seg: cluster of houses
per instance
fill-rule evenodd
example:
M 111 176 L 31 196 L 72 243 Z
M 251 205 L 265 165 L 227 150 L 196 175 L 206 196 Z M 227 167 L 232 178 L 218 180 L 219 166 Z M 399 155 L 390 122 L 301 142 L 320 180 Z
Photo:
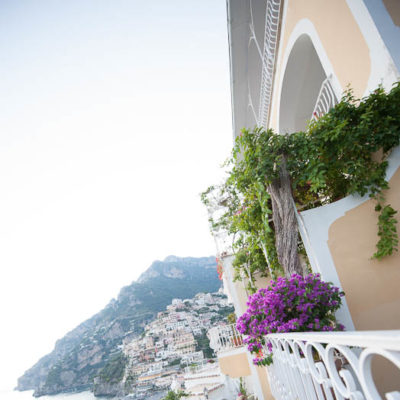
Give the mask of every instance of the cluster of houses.
M 167 306 L 166 311 L 158 313 L 157 318 L 146 326 L 144 332 L 141 336 L 125 341 L 122 349 L 128 361 L 128 366 L 125 372 L 125 381 L 131 385 L 130 391 L 139 396 L 148 395 L 152 392 L 169 389 L 172 383 L 178 381 L 184 383 L 185 369 L 192 368 L 207 361 L 206 358 L 211 358 L 212 352 L 209 345 L 206 333 L 213 326 L 226 324 L 226 316 L 233 311 L 225 295 L 221 291 L 216 293 L 200 293 L 191 299 L 173 299 L 171 304 Z

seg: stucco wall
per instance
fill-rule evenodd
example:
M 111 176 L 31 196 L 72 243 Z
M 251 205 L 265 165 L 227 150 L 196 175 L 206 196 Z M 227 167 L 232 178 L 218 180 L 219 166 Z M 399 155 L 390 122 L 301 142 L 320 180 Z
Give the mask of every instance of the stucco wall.
M 259 274 L 255 276 L 255 285 L 257 289 L 266 288 L 269 284 L 272 278 L 270 277 L 263 277 Z
M 242 281 L 238 281 L 232 282 L 232 287 L 235 293 L 235 296 L 231 296 L 237 298 L 237 303 L 234 304 L 236 313 L 239 316 L 243 314 L 247 310 L 247 306 L 246 304 L 248 300 L 249 293 L 247 292 L 246 288 L 249 282 L 245 277 Z M 266 288 L 272 278 L 262 277 L 261 278 L 260 274 L 255 274 L 254 280 L 254 284 L 257 290 L 261 288 Z
M 383 41 L 389 52 L 396 66 L 398 71 L 400 71 L 400 50 L 399 46 L 400 36 L 400 1 L 396 0 L 363 0 L 363 1 L 375 24 Z
M 374 211 L 375 200 L 369 200 L 346 212 L 344 216 L 338 219 L 330 226 L 328 244 L 342 287 L 346 294 L 347 302 L 356 330 L 400 329 L 400 256 L 398 252 L 380 261 L 371 259 L 378 239 L 377 232 L 377 223 L 378 213 Z M 400 167 L 389 181 L 391 189 L 386 192 L 386 200 L 395 210 L 400 210 Z M 396 228 L 400 233 L 400 222 Z
M 287 60 L 296 37 L 303 33 L 309 33 L 311 37 L 319 55 L 327 76 L 333 73 L 339 84 L 339 89 L 343 90 L 350 84 L 356 96 L 361 97 L 365 92 L 371 72 L 371 66 L 370 51 L 366 41 L 348 5 L 346 0 L 287 0 L 285 6 L 280 45 L 274 87 L 274 97 L 270 125 L 273 129 L 278 129 L 279 101 L 281 88 Z M 302 32 L 300 26 L 303 22 L 304 27 L 313 27 Z
M 269 383 L 267 375 L 267 371 L 265 367 L 256 367 L 257 373 L 258 378 L 260 383 L 264 399 L 267 400 L 272 400 L 274 399 L 271 392 Z
M 380 262 L 371 260 L 377 238 L 377 214 L 372 201 L 360 201 L 355 198 L 329 205 L 322 210 L 311 210 L 301 213 L 299 220 L 300 230 L 314 271 L 322 274 L 323 278 L 340 286 L 348 293 L 343 309 L 339 313 L 339 317 L 348 329 L 386 329 L 392 327 L 400 327 L 400 304 L 392 288 L 386 291 L 386 285 L 400 282 L 400 274 L 394 265 L 400 263 L 398 254 Z M 356 97 L 361 97 L 381 83 L 387 88 L 396 80 L 394 65 L 378 31 L 363 1 L 353 0 L 286 0 L 284 4 L 281 37 L 274 84 L 274 90 L 270 126 L 279 131 L 279 116 L 281 112 L 281 95 L 287 63 L 299 37 L 306 34 L 311 40 L 327 77 L 332 75 L 332 84 L 338 98 L 346 87 L 350 85 Z M 393 177 L 392 189 L 388 195 L 394 208 L 400 209 L 400 183 Z M 364 281 L 373 280 L 369 290 L 363 289 Z M 373 312 L 375 322 L 369 320 Z M 393 315 L 389 322 L 386 315 Z M 386 6 L 392 2 L 388 0 Z
M 219 355 L 218 359 L 220 367 L 221 372 L 225 375 L 227 375 L 232 378 L 238 378 L 251 375 L 251 372 L 247 356 L 245 351 L 238 354 L 224 356 L 223 354 Z
M 246 310 L 247 308 L 246 304 L 247 302 L 248 296 L 247 292 L 245 288 L 246 282 L 241 281 L 238 281 L 234 282 L 235 291 L 236 291 L 239 302 L 239 307 L 235 307 L 235 311 L 237 312 L 238 316 L 242 315 Z
M 223 257 L 223 266 L 224 270 L 223 279 L 225 291 L 227 292 L 229 298 L 233 303 L 235 309 L 235 313 L 239 316 L 243 314 L 246 310 L 247 294 L 243 282 L 239 281 L 234 281 L 235 272 L 232 263 L 234 259 L 234 256 Z

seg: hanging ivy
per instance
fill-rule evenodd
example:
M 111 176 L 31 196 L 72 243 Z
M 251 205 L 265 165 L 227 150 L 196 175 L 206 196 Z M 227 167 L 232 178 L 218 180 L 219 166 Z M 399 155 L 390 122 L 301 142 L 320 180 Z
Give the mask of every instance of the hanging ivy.
M 396 83 L 388 94 L 380 87 L 368 96 L 360 100 L 355 98 L 349 89 L 337 105 L 317 120 L 310 122 L 307 130 L 286 135 L 277 134 L 272 130 L 256 128 L 252 131 L 244 130 L 236 140 L 230 159 L 224 164 L 229 170 L 227 178 L 217 194 L 223 201 L 224 213 L 212 222 L 212 229 L 226 229 L 234 238 L 233 247 L 236 253 L 235 265 L 238 269 L 243 268 L 251 274 L 256 270 L 274 275 L 282 272 L 282 250 L 277 247 L 278 241 L 276 236 L 283 234 L 277 230 L 275 215 L 287 199 L 277 203 L 275 189 L 283 186 L 284 173 L 289 177 L 292 197 L 297 208 L 303 210 L 333 202 L 351 194 L 363 196 L 367 194 L 377 202 L 375 210 L 379 213 L 377 250 L 372 257 L 381 259 L 397 250 L 398 238 L 396 227 L 395 210 L 385 202 L 385 192 L 389 187 L 386 177 L 387 157 L 400 142 L 400 84 Z M 202 199 L 206 203 L 209 195 L 217 189 L 213 188 L 203 193 Z M 283 270 L 287 272 L 288 265 L 283 265 Z M 273 194 L 275 203 L 270 199 Z
M 255 279 L 254 274 L 260 271 L 263 276 L 267 276 L 269 271 L 273 270 L 275 271 L 278 265 L 276 258 L 271 259 L 272 266 L 269 266 L 263 249 L 268 243 L 274 243 L 274 234 L 272 230 L 269 226 L 268 217 L 271 213 L 267 204 L 262 204 L 259 200 L 254 185 L 250 185 L 246 191 L 244 188 L 239 189 L 232 177 L 229 177 L 222 186 L 211 186 L 207 191 L 202 194 L 202 201 L 209 209 L 213 207 L 224 210 L 221 212 L 217 212 L 217 217 L 210 215 L 210 226 L 213 234 L 219 236 L 224 233 L 232 238 L 232 245 L 235 256 L 233 263 L 235 271 L 234 280 L 240 280 L 246 277 L 249 283 L 247 288 L 252 294 L 256 289 L 253 283 Z M 269 227 L 265 231 L 265 225 Z

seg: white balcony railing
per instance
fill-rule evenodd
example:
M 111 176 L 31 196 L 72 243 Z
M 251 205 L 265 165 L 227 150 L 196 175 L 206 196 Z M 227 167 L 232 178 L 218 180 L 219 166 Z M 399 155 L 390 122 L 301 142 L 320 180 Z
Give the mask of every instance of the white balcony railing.
M 371 368 L 372 360 L 375 356 L 380 356 L 394 364 L 388 372 L 380 370 L 380 374 L 389 374 L 392 378 L 398 372 L 400 377 L 400 331 L 360 331 L 359 332 L 305 333 L 272 334 L 267 337 L 272 344 L 273 362 L 268 368 L 271 390 L 275 400 L 332 400 L 336 399 L 369 400 L 382 399 L 374 382 L 379 386 L 379 381 L 374 374 L 375 369 Z M 400 400 L 400 380 L 395 381 L 395 390 L 385 394 L 386 400 Z
M 243 339 L 241 335 L 237 330 L 235 324 L 220 326 L 211 328 L 208 332 L 208 336 L 210 340 L 210 347 L 217 353 L 229 350 L 243 346 Z
M 262 58 L 262 69 L 261 84 L 259 108 L 259 113 L 258 124 L 265 127 L 268 121 L 268 117 L 271 99 L 276 54 L 278 39 L 281 0 L 268 0 L 267 4 L 264 43 Z
M 311 118 L 312 120 L 316 120 L 320 117 L 328 112 L 332 108 L 337 104 L 337 100 L 331 82 L 331 76 L 328 76 L 322 83 L 320 90 Z

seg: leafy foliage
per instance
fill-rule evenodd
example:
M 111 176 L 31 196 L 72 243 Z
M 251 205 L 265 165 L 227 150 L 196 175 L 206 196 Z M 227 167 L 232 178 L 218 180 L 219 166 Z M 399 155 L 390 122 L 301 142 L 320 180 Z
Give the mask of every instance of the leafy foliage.
M 202 194 L 202 200 L 208 207 L 210 196 L 220 198 L 225 212 L 215 220 L 211 220 L 211 229 L 215 232 L 224 228 L 234 238 L 233 249 L 235 253 L 234 265 L 238 271 L 237 276 L 243 275 L 252 278 L 255 271 L 268 272 L 273 276 L 281 273 L 275 245 L 275 233 L 273 224 L 269 186 L 280 179 L 280 166 L 284 163 L 291 180 L 293 199 L 298 209 L 308 209 L 335 201 L 349 195 L 368 195 L 377 201 L 376 211 L 380 213 L 378 223 L 379 228 L 377 250 L 373 257 L 380 259 L 397 251 L 396 211 L 389 205 L 385 204 L 384 191 L 390 187 L 386 180 L 387 158 L 393 148 L 400 144 L 400 83 L 396 83 L 388 94 L 380 87 L 368 96 L 360 100 L 354 98 L 351 90 L 346 91 L 340 102 L 327 113 L 309 124 L 306 131 L 283 135 L 265 129 L 244 130 L 236 140 L 230 159 L 225 164 L 229 169 L 227 178 L 221 188 L 212 187 Z
M 60 377 L 61 371 L 62 373 L 62 368 L 60 364 L 57 364 L 51 368 L 47 376 L 46 381 L 46 385 L 56 385 L 54 386 L 62 385 L 62 381 Z
M 178 400 L 182 398 L 183 397 L 188 397 L 188 393 L 187 395 L 184 391 L 173 392 L 175 391 L 170 390 L 165 397 L 162 398 L 162 400 Z
M 207 207 L 211 207 L 210 198 L 220 199 L 224 212 L 215 219 L 210 216 L 210 225 L 213 233 L 218 235 L 222 231 L 233 237 L 233 249 L 235 253 L 235 258 L 233 265 L 236 271 L 235 279 L 248 278 L 250 283 L 248 288 L 251 292 L 255 289 L 252 283 L 255 272 L 261 272 L 265 277 L 271 271 L 275 271 L 279 266 L 274 245 L 274 236 L 273 227 L 269 220 L 272 213 L 269 201 L 264 199 L 268 194 L 258 185 L 254 185 L 250 178 L 245 183 L 245 176 L 239 168 L 233 168 L 228 178 L 223 186 L 219 187 L 211 186 L 202 195 L 202 201 Z M 264 253 L 266 247 L 271 249 L 268 261 Z M 232 158 L 227 164 L 234 163 Z M 239 157 L 239 153 L 235 153 L 234 157 Z
M 227 316 L 227 319 L 230 324 L 232 324 L 236 323 L 237 318 L 235 313 L 233 312 Z
M 137 380 L 137 376 L 136 375 L 128 374 L 127 378 L 125 379 L 124 388 L 126 393 L 127 393 L 131 392 L 134 385 Z
M 110 358 L 110 359 L 99 373 L 99 377 L 102 382 L 115 383 L 120 382 L 122 379 L 124 374 L 126 362 L 126 358 L 123 353 L 119 353 Z
M 242 377 L 240 377 L 239 385 L 239 389 L 238 398 L 241 400 L 248 400 L 249 395 L 245 385 Z
M 207 335 L 207 333 L 205 329 L 203 329 L 201 335 L 199 335 L 195 336 L 196 344 L 196 351 L 203 351 L 204 356 L 207 358 L 212 358 L 214 354 L 213 350 L 210 347 L 210 341 Z
M 377 211 L 381 211 L 378 221 L 378 235 L 380 239 L 377 244 L 377 251 L 372 257 L 380 259 L 386 255 L 390 255 L 396 250 L 397 252 L 398 242 L 397 229 L 396 224 L 396 220 L 393 216 L 398 212 L 391 207 L 392 206 L 386 205 L 382 210 L 378 210 L 381 206 L 379 205 L 375 208 L 379 208 Z

